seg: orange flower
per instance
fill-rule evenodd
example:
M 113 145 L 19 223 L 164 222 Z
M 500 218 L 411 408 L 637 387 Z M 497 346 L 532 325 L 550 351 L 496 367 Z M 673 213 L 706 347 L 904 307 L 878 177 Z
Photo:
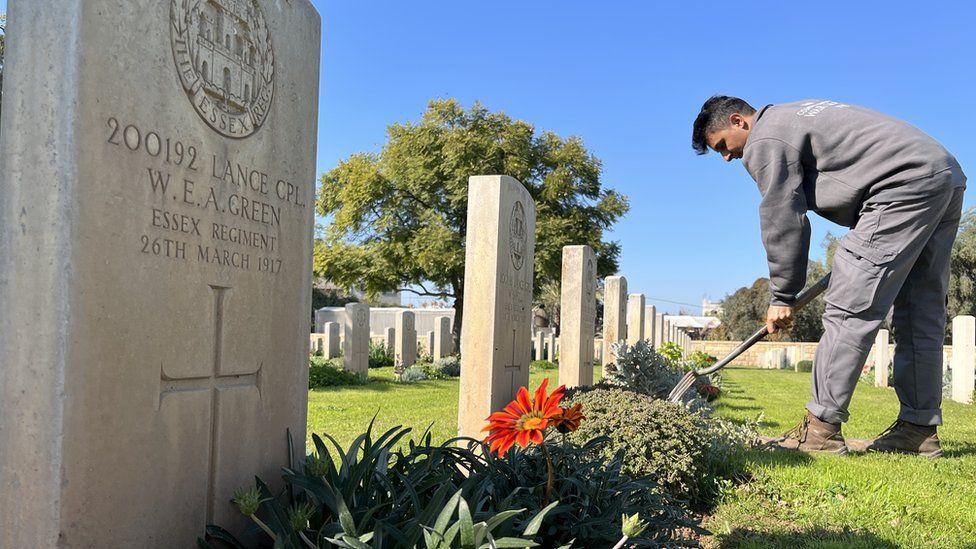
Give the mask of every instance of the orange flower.
M 565 385 L 560 386 L 550 395 L 546 395 L 548 379 L 544 379 L 534 395 L 534 399 L 530 401 L 527 389 L 523 386 L 518 390 L 516 399 L 506 405 L 504 411 L 492 413 L 487 419 L 489 423 L 482 431 L 490 432 L 484 441 L 490 444 L 490 450 L 502 457 L 515 443 L 524 448 L 531 442 L 541 443 L 551 419 L 561 412 L 558 405 L 565 392 Z
M 579 428 L 581 420 L 586 419 L 581 413 L 581 404 L 577 403 L 571 407 L 561 407 L 559 413 L 551 419 L 551 423 L 559 432 L 564 434 L 573 432 Z

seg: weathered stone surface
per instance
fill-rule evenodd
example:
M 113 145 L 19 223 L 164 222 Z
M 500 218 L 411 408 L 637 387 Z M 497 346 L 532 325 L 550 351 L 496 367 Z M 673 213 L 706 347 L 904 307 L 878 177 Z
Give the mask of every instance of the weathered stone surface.
M 325 348 L 323 352 L 324 356 L 331 359 L 340 356 L 340 327 L 338 322 L 327 322 L 324 327 L 324 331 L 326 335 L 325 340 L 326 341 Z
M 875 341 L 874 358 L 875 380 L 875 385 L 879 387 L 888 387 L 889 367 L 891 360 L 889 349 L 889 331 L 882 329 L 877 333 Z
M 396 321 L 394 350 L 395 370 L 400 372 L 416 363 L 417 357 L 417 336 L 415 325 L 414 313 L 410 311 L 398 311 L 396 315 Z
M 649 344 L 652 346 L 657 346 L 657 340 L 655 336 L 657 314 L 656 313 L 656 307 L 652 305 L 646 307 L 645 312 L 644 337 L 649 340 Z
M 628 295 L 627 308 L 627 344 L 633 345 L 644 339 L 645 298 L 644 294 L 637 293 Z
M 570 387 L 592 385 L 593 381 L 594 340 L 596 319 L 596 257 L 593 249 L 585 245 L 567 246 L 563 248 L 561 282 L 559 376 L 559 383 Z
M 953 400 L 969 404 L 973 403 L 973 392 L 976 388 L 976 317 L 965 315 L 953 317 L 952 326 L 952 390 L 951 395 Z
M 247 38 L 256 51 L 247 61 L 225 63 L 231 74 L 202 80 L 204 52 L 200 10 L 222 10 L 214 4 L 140 0 L 18 0 L 9 2 L 0 151 L 0 489 L 0 548 L 193 547 L 209 521 L 235 528 L 244 523 L 229 501 L 237 487 L 253 484 L 254 475 L 275 480 L 286 460 L 285 429 L 301 447 L 306 425 L 308 317 L 314 196 L 320 19 L 308 1 L 275 2 L 247 0 L 243 19 L 227 19 L 231 31 Z M 253 66 L 244 91 L 242 66 Z
M 557 362 L 558 355 L 557 354 L 556 337 L 554 333 L 550 332 L 547 337 L 546 350 L 546 360 L 553 363 Z
M 434 353 L 435 332 L 432 330 L 427 332 L 425 338 L 427 353 L 433 357 Z
M 435 339 L 433 355 L 435 360 L 446 357 L 453 353 L 453 339 L 451 331 L 451 318 L 444 316 L 435 318 Z
M 506 176 L 476 176 L 469 179 L 465 263 L 465 301 L 461 340 L 462 360 L 459 406 L 459 435 L 481 437 L 481 429 L 492 411 L 499 410 L 512 399 L 520 386 L 528 386 L 529 380 L 531 308 L 533 292 L 535 205 L 526 188 L 516 179 Z
M 343 366 L 345 370 L 359 374 L 365 377 L 368 373 L 369 344 L 370 340 L 369 305 L 360 303 L 350 303 L 345 306 L 346 313 L 343 323 Z
M 616 358 L 613 353 L 612 346 L 617 343 L 627 339 L 626 311 L 627 299 L 627 282 L 625 277 L 619 276 L 611 276 L 605 278 L 604 297 L 603 340 L 604 344 L 603 361 L 604 366 L 615 362 Z
M 665 323 L 663 314 L 657 314 L 655 320 L 654 343 L 655 348 L 659 348 L 663 344 L 665 340 Z

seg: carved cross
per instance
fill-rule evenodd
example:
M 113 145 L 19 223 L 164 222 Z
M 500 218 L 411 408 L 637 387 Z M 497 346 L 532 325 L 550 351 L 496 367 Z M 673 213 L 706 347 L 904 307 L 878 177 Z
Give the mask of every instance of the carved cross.
M 513 399 L 519 387 L 516 384 L 516 375 L 520 372 L 522 365 L 516 360 L 516 352 L 517 330 L 513 328 L 512 349 L 512 357 L 510 363 L 504 366 L 506 374 L 510 377 L 511 394 Z
M 221 374 L 222 358 L 223 322 L 224 315 L 223 306 L 225 293 L 232 287 L 209 285 L 214 294 L 213 311 L 214 323 L 212 361 L 212 374 L 205 376 L 194 376 L 182 378 L 175 378 L 167 375 L 161 365 L 159 400 L 157 404 L 157 410 L 161 408 L 164 397 L 173 394 L 206 391 L 210 393 L 211 420 L 209 440 L 206 524 L 213 523 L 215 505 L 215 481 L 217 465 L 217 444 L 219 429 L 219 411 L 221 391 L 243 388 L 257 388 L 260 399 L 261 392 L 260 375 L 262 364 L 254 372 L 246 374 Z

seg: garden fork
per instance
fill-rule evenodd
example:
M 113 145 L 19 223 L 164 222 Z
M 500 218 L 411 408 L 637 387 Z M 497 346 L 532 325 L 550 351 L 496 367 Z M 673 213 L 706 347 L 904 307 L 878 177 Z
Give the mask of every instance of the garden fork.
M 668 396 L 668 401 L 678 403 L 682 397 L 693 385 L 698 376 L 711 374 L 723 368 L 756 343 L 766 337 L 769 333 L 765 325 L 737 347 L 723 359 L 708 367 L 690 371 L 685 374 Z M 798 310 L 807 304 L 826 290 L 830 279 L 830 273 L 827 273 L 823 278 L 813 285 L 805 289 L 798 294 L 794 306 L 794 311 Z

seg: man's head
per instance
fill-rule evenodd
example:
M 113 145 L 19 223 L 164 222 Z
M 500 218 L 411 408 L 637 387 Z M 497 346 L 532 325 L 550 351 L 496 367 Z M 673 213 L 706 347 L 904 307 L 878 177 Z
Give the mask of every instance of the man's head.
M 728 96 L 713 96 L 706 101 L 696 119 L 693 127 L 692 146 L 699 155 L 706 154 L 709 148 L 721 154 L 726 161 L 741 157 L 752 125 L 752 118 L 756 110 L 742 99 Z

